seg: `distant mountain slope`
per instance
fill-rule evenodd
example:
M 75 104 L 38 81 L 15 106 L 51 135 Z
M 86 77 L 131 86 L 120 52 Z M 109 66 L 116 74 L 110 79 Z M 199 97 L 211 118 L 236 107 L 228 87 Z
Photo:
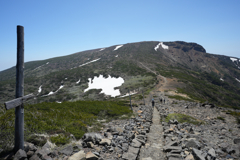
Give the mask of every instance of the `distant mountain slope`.
M 102 90 L 90 90 L 87 92 L 83 92 L 88 86 L 88 79 L 101 75 L 107 78 L 109 74 L 113 77 L 122 77 L 125 83 L 119 88 L 122 95 L 126 94 L 128 89 L 133 90 L 143 89 L 148 90 L 160 83 L 155 72 L 169 78 L 175 78 L 185 83 L 185 87 L 179 88 L 178 91 L 187 94 L 193 99 L 201 101 L 209 101 L 222 106 L 236 107 L 240 107 L 240 63 L 239 58 L 208 54 L 204 48 L 200 45 L 195 43 L 188 43 L 180 41 L 172 42 L 160 42 L 152 41 L 150 42 L 143 42 L 131 43 L 96 49 L 76 53 L 66 56 L 53 58 L 46 60 L 29 62 L 25 63 L 25 94 L 32 93 L 38 94 L 37 100 L 32 100 L 31 103 L 36 103 L 44 101 L 55 101 L 95 99 L 96 100 L 111 98 L 103 94 L 99 94 Z M 2 103 L 7 100 L 13 99 L 15 92 L 15 66 L 0 73 L 0 102 Z M 154 72 L 154 73 L 147 69 L 143 66 L 146 66 Z M 42 96 L 51 93 L 55 93 L 48 96 Z

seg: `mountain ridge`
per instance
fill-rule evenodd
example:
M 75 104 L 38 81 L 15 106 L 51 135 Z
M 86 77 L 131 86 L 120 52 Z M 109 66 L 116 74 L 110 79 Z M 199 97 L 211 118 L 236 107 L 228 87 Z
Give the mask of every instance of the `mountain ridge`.
M 99 90 L 94 90 L 84 93 L 83 90 L 87 88 L 88 78 L 93 78 L 102 74 L 105 78 L 109 75 L 116 77 L 122 77 L 126 81 L 123 85 L 119 87 L 121 94 L 126 94 L 128 89 L 132 90 L 139 89 L 143 89 L 147 90 L 156 86 L 159 82 L 155 74 L 146 69 L 143 65 L 154 71 L 157 74 L 170 78 L 175 78 L 180 82 L 185 83 L 186 88 L 175 88 L 180 92 L 190 95 L 189 86 L 196 92 L 191 98 L 201 96 L 201 101 L 209 100 L 209 96 L 213 98 L 214 94 L 218 94 L 219 100 L 213 100 L 223 102 L 220 97 L 228 96 L 233 97 L 233 94 L 239 94 L 240 83 L 236 80 L 240 78 L 240 63 L 239 58 L 210 54 L 200 45 L 196 43 L 189 43 L 181 41 L 170 42 L 148 41 L 129 43 L 124 44 L 78 52 L 65 56 L 38 61 L 29 62 L 25 63 L 25 94 L 36 92 L 41 84 L 44 91 L 40 94 L 47 94 L 57 89 L 64 84 L 64 88 L 50 98 L 46 96 L 46 99 L 41 98 L 39 102 L 47 100 L 48 101 L 80 100 L 89 99 L 104 99 L 105 95 L 101 95 Z M 13 66 L 12 68 L 0 72 L 0 95 L 2 95 L 1 102 L 5 101 L 11 97 L 14 97 L 15 70 Z M 199 84 L 204 83 L 208 84 L 211 89 L 197 94 L 199 88 L 197 80 Z M 82 80 L 79 85 L 74 84 L 80 79 Z M 238 101 L 233 104 L 240 107 Z M 162 46 L 163 45 L 167 46 L 167 49 Z M 234 62 L 232 59 L 236 59 Z M 223 104 L 226 105 L 225 101 Z M 67 99 L 63 97 L 68 97 Z

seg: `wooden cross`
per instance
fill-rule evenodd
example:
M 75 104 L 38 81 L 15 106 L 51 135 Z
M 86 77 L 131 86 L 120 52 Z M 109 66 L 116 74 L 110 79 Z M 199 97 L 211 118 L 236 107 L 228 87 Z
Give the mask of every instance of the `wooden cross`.
M 18 24 L 17 29 L 17 55 L 16 74 L 16 99 L 9 101 L 4 103 L 7 110 L 13 108 L 15 108 L 15 139 L 14 152 L 16 152 L 20 149 L 24 150 L 24 113 L 23 102 L 35 96 L 32 94 L 30 94 L 26 96 L 24 96 L 24 73 L 23 75 L 24 67 L 24 30 L 23 26 L 19 26 Z

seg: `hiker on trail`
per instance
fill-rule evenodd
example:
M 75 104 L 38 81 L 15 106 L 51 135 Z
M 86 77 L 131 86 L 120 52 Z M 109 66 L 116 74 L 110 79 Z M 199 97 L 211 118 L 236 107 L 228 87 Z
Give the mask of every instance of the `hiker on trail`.
M 161 104 L 162 102 L 162 97 L 160 100 Z
M 154 107 L 154 103 L 155 103 L 153 98 L 152 101 L 152 107 Z
M 165 103 L 165 98 L 164 100 L 164 105 Z

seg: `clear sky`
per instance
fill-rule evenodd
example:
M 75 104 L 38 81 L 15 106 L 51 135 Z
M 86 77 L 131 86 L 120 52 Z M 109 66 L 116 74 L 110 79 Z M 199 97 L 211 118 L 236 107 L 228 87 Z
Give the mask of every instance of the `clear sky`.
M 174 41 L 179 40 L 189 42 L 195 42 L 201 45 L 206 49 L 208 53 L 226 55 L 240 58 L 240 0 L 123 0 L 119 1 L 115 0 L 0 0 L 0 71 L 1 71 L 16 65 L 16 47 L 17 43 L 16 34 L 16 26 L 20 25 L 24 26 L 25 36 L 25 62 L 36 60 L 41 60 L 70 54 L 81 51 L 98 48 L 107 47 L 114 45 L 143 41 Z

